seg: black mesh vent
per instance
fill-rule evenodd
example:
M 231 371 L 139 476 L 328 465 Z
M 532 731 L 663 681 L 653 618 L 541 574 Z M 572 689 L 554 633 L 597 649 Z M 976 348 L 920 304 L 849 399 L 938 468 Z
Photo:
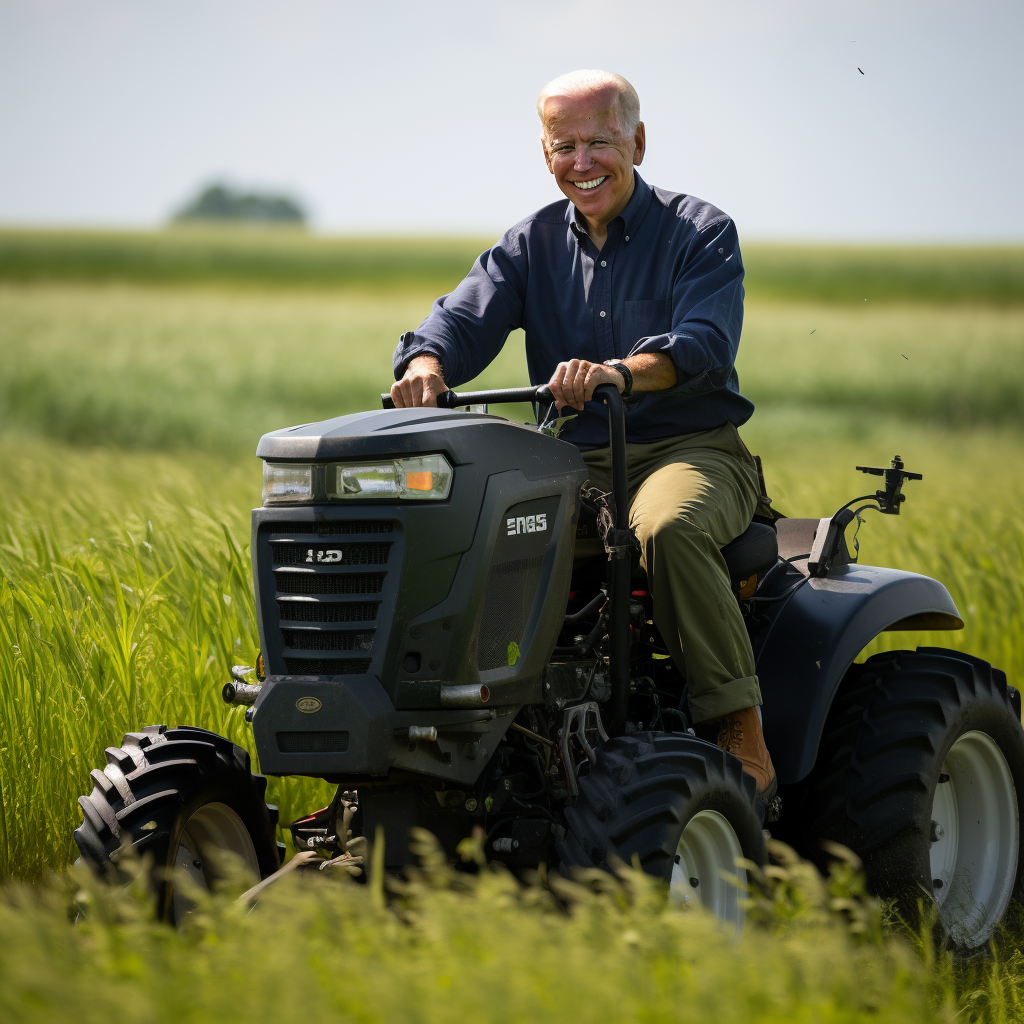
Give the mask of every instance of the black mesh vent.
M 362 651 L 367 652 L 372 649 L 375 633 L 371 631 L 358 632 L 354 631 L 306 631 L 282 629 L 282 635 L 285 646 L 294 650 L 339 651 Z
M 370 664 L 370 659 L 321 659 L 285 658 L 288 673 L 294 675 L 328 675 L 361 674 L 368 672 Z
M 285 753 L 342 753 L 348 751 L 349 741 L 349 731 L 316 731 L 314 732 L 278 732 L 276 736 L 279 750 Z
M 275 564 L 318 564 L 324 562 L 332 563 L 336 560 L 335 552 L 340 551 L 341 557 L 336 564 L 349 565 L 383 564 L 387 562 L 391 543 L 368 543 L 340 544 L 337 549 L 310 548 L 303 544 L 291 544 L 276 542 L 272 546 L 273 560 Z
M 283 621 L 322 622 L 366 622 L 376 620 L 379 602 L 364 602 L 326 603 L 285 601 L 278 601 L 280 616 Z
M 272 589 L 267 610 L 274 626 L 274 642 L 267 642 L 274 671 L 297 675 L 335 675 L 364 674 L 370 670 L 376 627 L 383 607 L 391 607 L 389 595 L 399 582 L 397 573 L 388 578 L 388 561 L 399 562 L 400 548 L 391 550 L 402 541 L 400 520 L 363 518 L 377 510 L 365 508 L 352 511 L 360 518 L 299 522 L 262 522 L 259 528 L 258 547 L 260 562 L 271 569 Z
M 360 573 L 356 574 L 315 572 L 307 573 L 288 573 L 276 573 L 277 592 L 284 594 L 372 594 L 381 593 L 385 573 Z
M 483 613 L 481 619 L 478 652 L 478 666 L 482 670 L 506 666 L 514 662 L 509 653 L 509 644 L 521 644 L 540 578 L 544 559 L 541 555 L 528 558 L 518 558 L 493 565 L 489 574 Z
M 285 535 L 315 535 L 321 537 L 328 537 L 337 535 L 393 533 L 395 526 L 394 522 L 383 520 L 337 520 L 327 522 L 275 523 L 266 528 L 269 533 Z

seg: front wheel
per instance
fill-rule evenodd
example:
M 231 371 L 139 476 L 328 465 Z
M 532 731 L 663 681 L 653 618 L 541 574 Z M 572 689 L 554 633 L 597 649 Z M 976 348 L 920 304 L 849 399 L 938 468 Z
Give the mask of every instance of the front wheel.
M 819 758 L 795 811 L 793 840 L 808 847 L 822 839 L 832 839 L 854 850 L 862 858 L 871 887 L 881 896 L 893 900 L 902 917 L 917 925 L 919 905 L 933 903 L 945 938 L 962 954 L 984 947 L 1024 895 L 1024 865 L 1019 794 L 1024 792 L 1024 729 L 1005 675 L 979 659 L 953 651 L 921 648 L 877 655 L 850 670 L 826 724 Z
M 251 773 L 248 753 L 225 738 L 194 727 L 150 726 L 140 732 L 125 734 L 120 747 L 107 748 L 105 768 L 91 772 L 94 785 L 90 795 L 79 798 L 84 822 L 73 834 L 84 860 L 102 873 L 110 870 L 123 844 L 130 844 L 138 854 L 152 858 L 151 881 L 159 917 L 180 924 L 195 906 L 186 893 L 173 883 L 175 871 L 185 872 L 195 886 L 212 890 L 225 876 L 227 855 L 257 880 L 271 874 L 280 864 L 271 809 L 264 801 L 266 778 Z
M 597 750 L 597 759 L 589 773 L 579 777 L 579 795 L 575 804 L 566 810 L 567 836 L 555 848 L 563 867 L 584 866 L 613 867 L 615 859 L 629 864 L 636 856 L 643 870 L 668 882 L 670 898 L 680 904 L 700 904 L 737 930 L 743 925 L 747 870 L 737 862 L 744 858 L 762 866 L 767 859 L 762 829 L 753 809 L 755 781 L 743 773 L 741 762 L 714 745 L 684 734 L 640 733 L 612 739 Z

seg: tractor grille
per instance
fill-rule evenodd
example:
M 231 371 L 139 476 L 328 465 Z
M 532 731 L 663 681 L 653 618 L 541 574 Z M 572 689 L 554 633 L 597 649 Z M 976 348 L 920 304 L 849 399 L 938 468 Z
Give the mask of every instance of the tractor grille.
M 384 573 L 372 573 L 341 575 L 318 575 L 311 573 L 307 575 L 282 575 L 277 577 L 278 593 L 283 594 L 326 595 L 370 594 L 382 593 Z
M 279 614 L 282 621 L 303 622 L 368 622 L 376 619 L 380 602 L 325 603 L 317 602 L 308 602 L 301 598 L 278 599 Z
M 375 631 L 356 632 L 352 631 L 312 631 L 283 629 L 282 633 L 285 645 L 294 650 L 339 651 L 360 651 L 367 652 L 372 649 Z
M 370 671 L 374 653 L 380 645 L 375 643 L 380 604 L 399 582 L 400 545 L 399 524 L 390 520 L 365 519 L 292 523 L 264 523 L 258 538 L 259 558 L 271 565 L 273 594 L 264 604 L 264 623 L 271 652 L 271 664 L 292 675 L 362 674 Z M 356 628 L 338 628 L 343 623 L 358 624 Z M 369 595 L 381 595 L 380 600 L 366 600 Z M 366 572 L 368 566 L 380 567 L 379 571 Z
M 382 534 L 395 532 L 395 523 L 387 520 L 343 520 L 341 521 L 326 521 L 283 524 L 274 534 L 285 536 L 301 536 L 312 535 L 323 537 L 358 534 Z

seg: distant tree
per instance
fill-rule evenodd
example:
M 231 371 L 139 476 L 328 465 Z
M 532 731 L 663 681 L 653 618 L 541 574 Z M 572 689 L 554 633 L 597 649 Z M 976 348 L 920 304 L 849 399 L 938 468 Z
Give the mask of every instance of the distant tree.
M 306 224 L 306 211 L 293 199 L 284 195 L 253 193 L 243 193 L 225 184 L 215 183 L 208 186 L 173 216 L 173 222 L 225 222 Z

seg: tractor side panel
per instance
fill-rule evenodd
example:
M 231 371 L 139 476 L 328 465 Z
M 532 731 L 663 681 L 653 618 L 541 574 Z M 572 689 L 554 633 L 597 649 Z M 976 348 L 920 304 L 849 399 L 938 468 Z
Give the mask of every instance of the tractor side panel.
M 781 784 L 792 784 L 804 778 L 813 767 L 827 714 L 843 676 L 858 654 L 880 633 L 911 616 L 958 617 L 957 608 L 943 585 L 934 579 L 904 571 L 855 564 L 835 570 L 828 578 L 808 580 L 785 604 L 775 618 L 757 659 L 757 671 L 763 698 L 762 714 L 765 738 Z

